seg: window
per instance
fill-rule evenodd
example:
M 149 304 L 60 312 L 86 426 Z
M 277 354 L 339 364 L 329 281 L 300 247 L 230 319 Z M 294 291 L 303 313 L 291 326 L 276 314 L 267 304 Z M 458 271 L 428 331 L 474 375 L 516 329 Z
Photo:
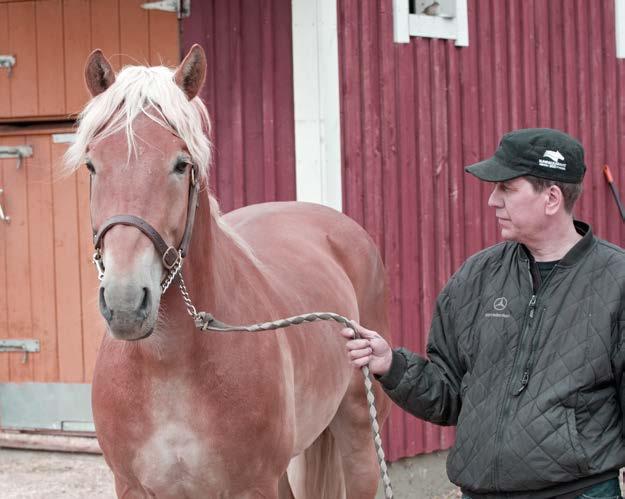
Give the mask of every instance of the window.
M 453 39 L 457 46 L 468 46 L 467 0 L 393 0 L 394 20 L 394 40 L 398 43 L 408 43 L 411 36 L 418 36 L 434 38 Z

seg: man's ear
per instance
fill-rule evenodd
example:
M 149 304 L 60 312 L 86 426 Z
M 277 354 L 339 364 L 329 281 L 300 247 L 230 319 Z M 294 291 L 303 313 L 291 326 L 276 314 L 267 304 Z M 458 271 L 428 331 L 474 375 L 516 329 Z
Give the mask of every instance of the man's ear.
M 552 215 L 556 214 L 559 210 L 564 208 L 564 199 L 563 194 L 560 188 L 556 185 L 552 185 L 546 189 L 545 194 L 547 195 L 547 199 L 545 207 L 545 213 L 548 215 Z

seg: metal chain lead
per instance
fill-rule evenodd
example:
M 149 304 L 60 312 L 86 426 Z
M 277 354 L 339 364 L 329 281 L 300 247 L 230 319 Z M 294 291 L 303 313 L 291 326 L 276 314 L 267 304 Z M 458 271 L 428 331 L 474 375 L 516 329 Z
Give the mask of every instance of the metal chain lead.
M 268 331 L 321 320 L 334 320 L 354 330 L 355 339 L 359 337 L 359 333 L 347 318 L 338 314 L 326 312 L 304 314 L 274 321 L 244 326 L 234 326 L 223 323 L 215 319 L 210 313 L 197 311 L 191 300 L 181 273 L 179 273 L 179 285 L 183 300 L 189 314 L 194 320 L 196 327 L 203 331 L 232 332 L 236 331 L 253 332 Z M 362 367 L 373 437 L 386 499 L 393 499 L 392 488 L 381 440 L 374 395 L 369 367 L 366 365 Z

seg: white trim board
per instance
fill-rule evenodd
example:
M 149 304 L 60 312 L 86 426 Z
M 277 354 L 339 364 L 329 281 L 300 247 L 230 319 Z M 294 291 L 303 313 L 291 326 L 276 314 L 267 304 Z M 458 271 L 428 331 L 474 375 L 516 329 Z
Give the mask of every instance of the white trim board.
M 296 174 L 297 201 L 317 202 L 342 211 L 342 197 L 338 49 L 337 10 L 336 0 L 292 0 L 293 73 L 294 89 Z

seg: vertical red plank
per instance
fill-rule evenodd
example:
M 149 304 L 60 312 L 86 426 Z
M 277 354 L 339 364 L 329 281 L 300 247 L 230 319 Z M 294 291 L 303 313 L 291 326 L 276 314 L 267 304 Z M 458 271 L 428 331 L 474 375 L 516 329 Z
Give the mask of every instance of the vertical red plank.
M 294 119 L 293 78 L 293 67 L 291 5 L 290 0 L 282 0 L 278 2 L 272 1 L 274 20 L 274 51 L 275 55 L 274 64 L 274 94 L 279 97 L 275 104 L 275 121 L 274 125 L 276 169 L 276 200 L 294 200 L 296 196 L 295 169 L 295 142 Z
M 590 52 L 590 68 L 602 68 L 598 71 L 592 71 L 592 77 L 589 82 L 590 86 L 592 126 L 592 143 L 587 150 L 586 162 L 588 169 L 586 176 L 586 187 L 589 187 L 588 179 L 591 181 L 592 190 L 593 198 L 593 216 L 591 221 L 596 234 L 603 238 L 607 237 L 606 197 L 601 194 L 604 190 L 604 180 L 601 167 L 605 156 L 606 135 L 605 124 L 605 68 L 603 64 L 604 48 L 603 36 L 604 30 L 602 23 L 601 9 L 592 8 L 586 3 L 589 25 L 589 39 L 598 42 L 589 44 Z
M 536 33 L 536 28 L 534 20 L 535 0 L 526 0 L 522 7 L 516 2 L 514 2 L 514 7 L 517 19 L 520 19 L 522 35 L 523 65 L 522 69 L 523 75 L 523 89 L 524 127 L 536 127 L 538 123 L 538 114 L 536 90 Z
M 119 5 L 119 0 L 97 0 L 91 2 L 90 17 L 91 37 L 93 48 L 100 48 L 113 66 L 114 71 L 119 71 L 121 67 L 120 42 Z
M 32 29 L 36 28 L 38 77 L 37 81 L 38 101 L 38 114 L 42 116 L 64 115 L 66 111 L 64 80 L 63 33 L 62 0 L 46 0 L 36 2 L 36 23 Z
M 0 220 L 0 339 L 5 339 L 9 337 L 8 320 L 8 304 L 7 267 L 8 263 L 7 259 L 8 243 L 8 223 Z M 7 195 L 5 189 L 6 185 L 4 181 L 4 170 L 6 163 L 5 161 L 0 161 L 0 188 L 3 192 L 0 195 L 0 205 L 5 215 L 10 216 L 6 199 Z M 0 383 L 9 382 L 9 358 L 5 355 L 0 355 Z M 0 145 L 4 145 L 1 136 L 0 138 Z
M 421 313 L 419 295 L 419 284 L 416 278 L 419 270 L 418 243 L 420 229 L 419 202 L 418 179 L 420 165 L 416 142 L 418 117 L 414 110 L 417 109 L 417 84 L 418 74 L 415 70 L 416 46 L 412 44 L 398 47 L 397 64 L 407 70 L 399 72 L 397 93 L 401 96 L 398 111 L 398 148 L 400 180 L 400 199 L 398 215 L 401 221 L 401 232 L 400 263 L 401 271 L 400 290 L 402 302 L 400 335 L 396 343 L 416 350 L 423 332 L 420 319 Z M 401 416 L 405 447 L 401 450 L 413 455 L 423 449 L 423 438 L 420 427 L 403 411 Z
M 85 62 L 91 50 L 90 19 L 90 0 L 63 0 L 64 49 L 65 65 L 65 95 L 68 114 L 77 114 L 88 100 L 89 95 L 84 82 L 84 69 Z
M 553 0 L 548 3 L 548 45 L 550 54 L 549 59 L 550 89 L 547 95 L 550 101 L 551 107 L 551 117 L 549 126 L 560 130 L 564 130 L 565 124 L 565 112 L 564 101 L 565 95 L 563 91 L 564 77 L 564 69 L 563 64 L 565 59 L 564 55 L 565 49 L 563 45 L 564 33 L 564 26 L 563 3 L 571 3 L 560 0 Z
M 494 92 L 494 81 L 502 76 L 494 72 L 493 55 L 494 47 L 497 42 L 493 38 L 493 18 L 491 1 L 476 2 L 477 29 L 475 48 L 479 53 L 478 73 L 480 94 L 479 99 L 480 104 L 479 123 L 481 130 L 481 142 L 480 159 L 491 156 L 494 152 L 500 138 L 497 133 L 495 122 L 495 115 L 496 111 L 492 97 Z M 492 211 L 487 205 L 486 201 L 490 191 L 490 185 L 484 182 L 480 182 L 480 209 L 482 218 L 483 238 L 482 247 L 495 243 L 498 234 Z
M 214 113 L 214 126 L 216 143 L 215 152 L 215 167 L 218 184 L 214 183 L 223 211 L 232 210 L 236 204 L 234 196 L 234 154 L 233 150 L 237 145 L 235 137 L 235 128 L 240 122 L 240 104 L 237 99 L 235 87 L 232 76 L 233 66 L 236 62 L 233 51 L 235 45 L 229 38 L 240 35 L 231 28 L 230 9 L 230 3 L 218 2 L 214 4 L 213 29 L 215 40 L 215 54 L 221 54 L 221 58 L 215 55 L 215 63 L 213 69 L 216 75 L 222 75 L 217 81 L 215 88 L 216 98 L 213 103 Z
M 577 90 L 578 86 L 578 62 L 577 51 L 578 39 L 576 35 L 575 22 L 575 5 L 571 2 L 563 2 L 563 8 L 562 15 L 564 19 L 563 26 L 564 68 L 563 78 L 564 100 L 563 104 L 565 115 L 565 122 L 564 126 L 566 131 L 575 137 L 579 137 L 579 115 Z
M 507 31 L 507 42 L 508 47 L 506 64 L 508 70 L 506 75 L 509 81 L 509 93 L 507 97 L 509 99 L 510 111 L 509 130 L 523 128 L 523 111 L 522 88 L 523 77 L 522 70 L 522 57 L 523 39 L 521 29 L 521 23 L 517 22 L 518 16 L 518 3 L 514 0 L 507 0 L 505 5 L 506 7 L 506 14 L 504 27 Z
M 150 56 L 149 39 L 149 29 L 148 12 L 141 8 L 141 4 L 146 2 L 142 0 L 122 0 L 119 5 L 120 39 L 121 61 L 122 65 L 149 65 Z
M 380 150 L 380 125 L 381 121 L 380 110 L 380 59 L 378 55 L 378 13 L 376 0 L 368 0 L 362 3 L 362 41 L 361 45 L 362 69 L 362 118 L 361 127 L 363 138 L 363 186 L 367 191 L 367 196 L 362 198 L 364 207 L 364 226 L 379 247 L 383 240 L 383 229 L 382 172 Z
M 262 183 L 263 199 L 276 199 L 276 189 L 277 165 L 275 155 L 276 132 L 275 123 L 275 108 L 277 104 L 274 94 L 276 69 L 275 64 L 275 44 L 276 30 L 274 24 L 274 6 L 277 2 L 269 0 L 263 0 L 260 7 L 261 39 L 261 53 L 262 67 L 260 80 L 261 84 L 262 154 Z
M 398 344 L 401 330 L 400 260 L 401 256 L 400 249 L 399 181 L 398 132 L 397 128 L 398 112 L 398 101 L 395 94 L 396 82 L 395 68 L 397 51 L 393 42 L 393 11 L 388 4 L 380 2 L 380 43 L 377 55 L 380 59 L 381 113 L 381 147 L 383 184 L 384 238 L 382 250 L 389 281 L 389 323 L 393 345 Z M 388 452 L 388 459 L 395 460 L 402 454 L 403 443 L 399 437 L 403 434 L 402 425 L 402 417 L 396 407 L 392 412 L 383 430 L 384 449 Z
M 579 111 L 577 119 L 579 124 L 579 137 L 586 150 L 587 154 L 586 161 L 592 146 L 591 138 L 594 118 L 591 113 L 590 102 L 590 77 L 594 72 L 589 61 L 589 46 L 586 42 L 589 38 L 587 19 L 587 3 L 582 0 L 578 0 L 575 4 L 576 8 L 576 35 L 579 42 L 576 56 L 578 63 L 577 84 Z M 591 221 L 592 213 L 592 173 L 588 171 L 585 177 L 584 184 L 585 192 L 581 197 L 577 213 L 583 220 Z
M 245 148 L 244 136 L 246 123 L 246 116 L 243 93 L 244 89 L 249 83 L 245 81 L 244 66 L 243 68 L 244 56 L 242 47 L 244 36 L 242 22 L 244 15 L 242 11 L 242 0 L 236 0 L 229 3 L 229 27 L 233 33 L 226 42 L 230 45 L 231 64 L 232 106 L 232 134 L 231 161 L 226 167 L 233 169 L 232 184 L 233 208 L 238 208 L 247 204 L 245 188 L 246 181 L 245 177 L 246 171 L 245 163 L 248 159 Z
M 615 39 L 616 40 L 614 3 L 609 3 L 601 10 L 603 26 L 601 30 L 603 46 L 602 50 L 603 58 L 602 62 L 604 79 L 603 87 L 604 91 L 602 106 L 599 112 L 604 118 L 601 124 L 604 146 L 600 149 L 601 155 L 593 166 L 599 173 L 598 195 L 603 201 L 603 216 L 606 221 L 606 228 L 605 237 L 609 240 L 622 244 L 620 238 L 620 229 L 623 224 L 614 200 L 609 197 L 609 189 L 601 174 L 601 169 L 604 163 L 612 165 L 621 165 L 618 161 L 618 139 L 615 140 L 618 126 L 617 119 L 617 78 L 616 71 L 617 65 Z M 618 169 L 615 176 L 618 180 Z M 624 185 L 619 182 L 620 186 Z
M 6 249 L 7 269 L 6 278 L 8 283 L 20 283 L 7 289 L 8 329 L 8 338 L 33 339 L 29 256 L 28 197 L 27 182 L 29 170 L 23 163 L 18 170 L 14 159 L 1 159 L 0 163 L 4 171 L 4 206 L 11 218 L 11 224 L 5 227 L 8 242 Z M 31 381 L 33 377 L 33 358 L 35 354 L 29 354 L 26 364 L 22 362 L 23 357 L 22 353 L 9 353 L 9 378 L 11 382 Z M 14 146 L 26 144 L 26 136 L 4 138 L 0 141 L 1 145 Z
M 0 118 L 11 117 L 11 78 L 8 70 L 2 69 L 0 72 Z M 9 34 L 9 24 L 8 5 L 4 4 L 0 4 L 0 53 L 10 55 L 15 55 L 10 52 Z
M 37 85 L 37 47 L 35 33 L 36 20 L 35 15 L 35 2 L 30 2 L 8 3 L 9 35 L 9 53 L 15 56 L 16 62 L 10 79 L 11 95 L 11 117 L 27 117 L 36 115 L 38 108 Z
M 533 15 L 535 20 L 536 32 L 536 77 L 537 99 L 537 121 L 536 126 L 545 127 L 549 127 L 552 114 L 552 102 L 550 96 L 550 72 L 551 62 L 549 47 L 549 34 L 553 20 L 549 18 L 547 1 L 536 1 Z
M 459 52 L 452 43 L 446 43 L 448 89 L 447 116 L 447 140 L 448 170 L 449 184 L 447 188 L 447 198 L 449 214 L 449 231 L 447 235 L 451 249 L 448 266 L 441 270 L 440 280 L 445 281 L 457 270 L 464 259 L 464 244 L 465 236 L 462 223 L 464 217 L 463 208 L 464 201 L 461 187 L 462 183 L 463 168 L 461 144 L 461 121 L 458 117 L 461 112 L 459 76 L 458 66 Z M 451 428 L 444 428 L 441 433 L 440 448 L 446 449 L 453 445 L 455 438 L 455 431 Z
M 461 134 L 463 166 L 473 164 L 480 160 L 482 152 L 480 146 L 481 128 L 479 124 L 480 109 L 479 105 L 480 97 L 478 73 L 478 59 L 479 47 L 477 37 L 477 13 L 474 2 L 469 2 L 468 7 L 469 36 L 471 41 L 471 48 L 460 51 L 460 64 L 459 68 L 462 94 Z M 481 198 L 480 181 L 468 174 L 462 175 L 465 195 L 464 211 L 465 215 L 464 222 L 466 236 L 465 245 L 465 256 L 471 255 L 483 247 L 482 236 L 483 232 L 482 217 L 475 215 L 481 213 Z
M 343 187 L 344 211 L 361 224 L 364 222 L 364 212 L 362 204 L 358 202 L 360 196 L 363 191 L 361 169 L 363 159 L 362 157 L 360 84 L 362 65 L 359 57 L 361 53 L 359 43 L 360 34 L 359 23 L 361 16 L 362 3 L 351 0 L 345 0 L 341 6 L 340 15 L 344 32 L 343 39 L 344 63 L 340 65 L 339 71 L 341 75 L 342 96 L 341 101 L 341 118 L 343 153 L 342 163 L 343 167 Z M 354 77 L 349 75 L 359 75 Z
M 180 61 L 179 34 L 177 17 L 175 13 L 167 12 L 149 11 L 149 59 L 150 65 L 162 65 L 170 67 L 175 67 Z
M 497 141 L 506 132 L 510 130 L 509 107 L 509 75 L 508 67 L 509 63 L 508 54 L 507 39 L 508 27 L 506 13 L 507 4 L 499 0 L 495 0 L 492 5 L 493 50 L 494 99 L 495 117 L 495 133 Z
M 28 173 L 28 231 L 30 251 L 29 266 L 32 312 L 32 337 L 40 340 L 40 353 L 33 354 L 34 377 L 27 381 L 53 382 L 58 380 L 57 350 L 57 336 L 55 306 L 55 285 L 54 232 L 51 164 L 49 136 L 45 135 L 27 136 L 27 143 L 33 147 L 33 156 L 24 161 L 24 166 Z
M 59 337 L 58 357 L 59 361 L 59 381 L 64 382 L 82 382 L 84 378 L 81 309 L 79 260 L 79 237 L 77 224 L 78 214 L 78 205 L 76 195 L 75 176 L 69 176 L 57 180 L 53 185 L 54 199 L 54 250 L 56 273 L 55 285 L 57 302 L 57 326 Z M 53 144 L 52 150 L 55 161 L 62 155 L 66 147 L 61 144 Z
M 437 168 L 433 147 L 435 130 L 433 128 L 434 122 L 433 118 L 434 108 L 432 95 L 436 91 L 433 84 L 437 68 L 433 54 L 433 46 L 443 42 L 438 40 L 416 39 L 416 57 L 413 62 L 413 66 L 418 73 L 417 86 L 417 153 L 418 163 L 417 188 L 418 210 L 420 221 L 418 244 L 418 278 L 421 314 L 419 318 L 421 334 L 417 343 L 413 345 L 420 354 L 425 355 L 429 329 L 436 298 L 439 290 L 436 283 L 436 256 L 435 249 L 436 227 L 435 182 L 434 173 Z M 432 449 L 434 429 L 429 423 L 421 427 L 423 438 L 423 449 L 428 452 Z
M 240 89 L 243 115 L 241 145 L 244 151 L 241 155 L 243 162 L 243 182 L 239 186 L 245 204 L 251 204 L 260 202 L 264 199 L 263 156 L 263 142 L 262 99 L 263 89 L 260 85 L 263 79 L 263 71 L 267 70 L 262 57 L 262 29 L 260 3 L 256 0 L 241 0 L 240 22 L 241 38 L 240 51 L 241 63 L 239 67 L 241 82 Z M 258 81 L 259 85 L 250 85 L 245 82 Z M 258 65 L 255 61 L 263 61 Z

